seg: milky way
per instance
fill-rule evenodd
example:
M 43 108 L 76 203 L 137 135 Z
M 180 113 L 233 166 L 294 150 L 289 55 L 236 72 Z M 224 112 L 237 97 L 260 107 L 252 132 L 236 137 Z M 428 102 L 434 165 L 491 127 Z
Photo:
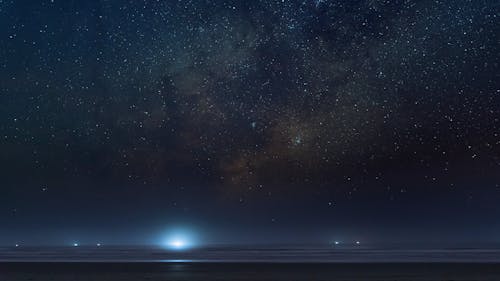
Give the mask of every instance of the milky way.
M 69 209 L 67 201 L 76 196 L 101 198 L 105 202 L 98 209 L 121 208 L 132 202 L 156 202 L 148 213 L 174 208 L 197 217 L 197 211 L 213 207 L 221 213 L 247 202 L 271 211 L 275 202 L 286 202 L 275 216 L 247 211 L 274 223 L 282 212 L 295 216 L 294 204 L 317 206 L 304 211 L 303 216 L 321 213 L 325 220 L 341 214 L 324 214 L 323 209 L 342 204 L 368 212 L 363 206 L 402 200 L 412 205 L 410 212 L 418 212 L 420 203 L 432 197 L 431 206 L 446 204 L 464 206 L 475 200 L 495 214 L 500 210 L 494 204 L 500 196 L 500 86 L 498 68 L 498 3 L 494 1 L 413 1 L 409 0 L 303 1 L 56 1 L 0 1 L 0 154 L 2 177 L 2 218 L 13 225 L 29 220 L 31 213 Z M 40 195 L 59 203 L 53 208 L 40 203 Z

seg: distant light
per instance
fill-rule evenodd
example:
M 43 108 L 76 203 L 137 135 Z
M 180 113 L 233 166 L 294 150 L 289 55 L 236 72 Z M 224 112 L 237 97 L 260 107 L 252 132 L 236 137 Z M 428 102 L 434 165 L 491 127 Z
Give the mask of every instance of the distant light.
M 178 229 L 174 229 L 165 234 L 162 244 L 166 249 L 178 251 L 185 250 L 195 247 L 196 243 L 196 237 L 193 230 L 182 229 Z
M 356 244 L 359 245 L 360 245 L 360 241 L 356 241 Z
M 99 243 L 97 243 L 96 246 L 99 247 L 102 245 Z
M 80 245 L 78 243 L 74 243 L 73 245 L 74 247 L 78 247 Z
M 170 242 L 169 245 L 173 248 L 177 249 L 181 249 L 185 247 L 186 245 L 186 243 L 182 240 L 174 240 Z
M 15 244 L 15 247 L 19 247 L 19 244 Z
M 339 241 L 335 241 L 334 243 L 335 245 L 339 245 L 341 243 Z

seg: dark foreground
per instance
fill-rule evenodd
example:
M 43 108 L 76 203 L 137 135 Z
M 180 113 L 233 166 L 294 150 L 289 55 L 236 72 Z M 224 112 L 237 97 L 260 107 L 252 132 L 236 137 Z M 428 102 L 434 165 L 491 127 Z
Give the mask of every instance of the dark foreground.
M 143 280 L 154 281 L 166 281 L 175 280 L 194 281 L 229 280 L 233 281 L 242 280 L 252 281 L 269 280 L 286 281 L 335 280 L 352 281 L 375 280 L 418 280 L 422 281 L 437 280 L 487 280 L 496 281 L 500 280 L 500 264 L 460 263 L 399 263 L 344 264 L 340 263 L 331 264 L 311 263 L 90 263 L 0 263 L 0 280 L 5 281 L 117 281 L 139 281 Z

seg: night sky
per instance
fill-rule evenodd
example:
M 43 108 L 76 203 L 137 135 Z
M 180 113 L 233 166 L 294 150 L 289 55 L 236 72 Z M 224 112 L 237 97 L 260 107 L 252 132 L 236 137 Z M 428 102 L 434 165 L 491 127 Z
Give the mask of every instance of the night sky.
M 495 0 L 351 0 L 154 0 L 0 0 L 0 245 L 68 245 L 72 243 L 141 244 L 160 244 L 165 234 L 178 229 L 192 233 L 198 244 L 217 243 L 311 243 L 328 245 L 333 240 L 367 243 L 500 243 L 500 47 L 499 2 Z

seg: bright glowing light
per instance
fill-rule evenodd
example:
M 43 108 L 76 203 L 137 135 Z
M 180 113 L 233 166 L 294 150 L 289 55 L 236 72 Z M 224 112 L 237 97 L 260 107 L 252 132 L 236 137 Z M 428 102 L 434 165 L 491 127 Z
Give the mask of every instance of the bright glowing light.
M 73 245 L 74 247 L 78 247 L 80 245 L 78 243 L 74 243 Z
M 341 243 L 338 241 L 333 242 L 336 244 L 334 245 L 339 245 Z
M 98 248 L 99 247 L 102 245 L 99 243 L 96 244 Z
M 166 248 L 170 250 L 180 251 L 181 250 L 186 250 L 192 248 L 196 246 L 196 241 L 195 237 L 194 232 L 183 229 L 177 229 L 169 231 L 166 235 L 165 233 L 164 239 L 162 245 Z
M 186 245 L 186 243 L 184 241 L 180 240 L 174 240 L 169 243 L 171 247 L 178 249 L 181 249 L 185 247 Z
M 171 250 L 185 250 L 190 248 L 193 247 L 193 243 L 190 238 L 191 237 L 177 234 L 179 235 L 174 235 L 168 238 L 166 244 L 167 247 Z

